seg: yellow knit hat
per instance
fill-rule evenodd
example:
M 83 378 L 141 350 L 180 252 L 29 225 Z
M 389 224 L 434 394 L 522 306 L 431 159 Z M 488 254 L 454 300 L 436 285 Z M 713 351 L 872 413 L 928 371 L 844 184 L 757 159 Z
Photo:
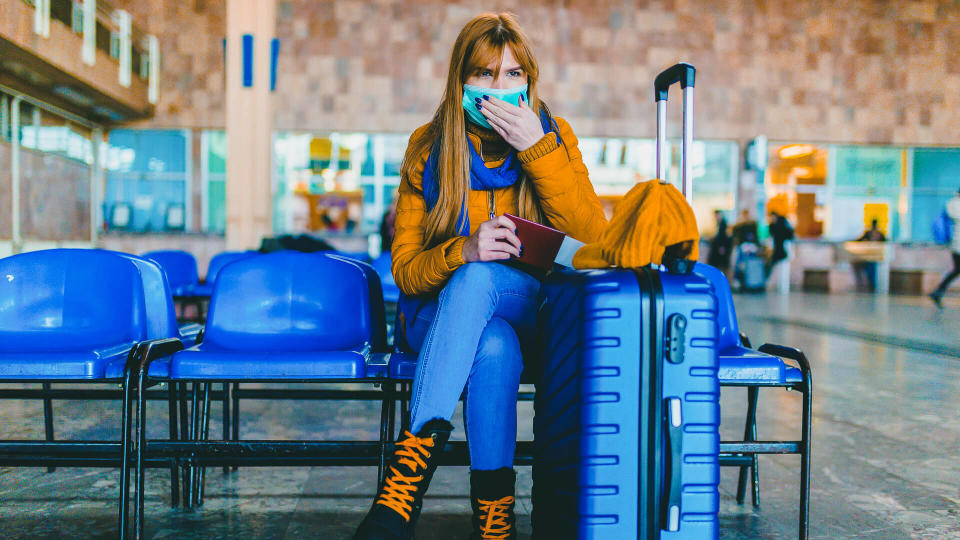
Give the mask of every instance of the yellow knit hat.
M 634 186 L 616 206 L 612 218 L 598 242 L 585 245 L 576 252 L 573 259 L 574 267 L 580 269 L 615 267 L 633 268 L 661 263 L 666 247 L 692 240 L 692 250 L 686 258 L 696 261 L 698 257 L 699 233 L 693 211 L 679 190 L 672 185 L 654 179 Z

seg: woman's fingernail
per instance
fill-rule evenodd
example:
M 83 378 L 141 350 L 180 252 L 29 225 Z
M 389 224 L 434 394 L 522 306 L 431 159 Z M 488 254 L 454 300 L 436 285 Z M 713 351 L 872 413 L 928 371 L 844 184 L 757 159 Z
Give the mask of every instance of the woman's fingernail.
M 475 100 L 475 102 L 480 103 L 481 101 L 482 100 L 478 97 L 476 97 Z
M 483 99 L 485 100 L 489 100 L 490 99 L 489 95 L 483 95 Z
M 480 104 L 478 103 L 477 102 L 476 107 L 477 109 L 482 111 L 482 108 Z

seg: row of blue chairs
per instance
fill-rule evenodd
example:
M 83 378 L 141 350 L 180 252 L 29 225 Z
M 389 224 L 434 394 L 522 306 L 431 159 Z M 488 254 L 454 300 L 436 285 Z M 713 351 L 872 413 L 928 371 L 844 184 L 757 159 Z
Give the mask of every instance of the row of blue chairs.
M 200 281 L 196 258 L 189 252 L 182 250 L 158 250 L 144 253 L 142 257 L 156 262 L 165 272 L 175 299 L 184 299 L 209 298 L 213 292 L 213 286 L 221 269 L 229 263 L 258 255 L 259 251 L 224 251 L 213 256 L 209 263 L 205 279 Z M 366 252 L 332 252 L 339 255 L 366 263 L 371 264 L 380 278 L 385 302 L 396 303 L 400 293 L 392 277 L 390 252 L 385 252 L 372 260 Z
M 337 465 L 378 465 L 380 477 L 395 433 L 395 418 L 399 402 L 401 425 L 409 423 L 407 405 L 416 354 L 387 344 L 383 272 L 345 255 L 282 252 L 255 257 L 242 257 L 222 266 L 213 284 L 209 313 L 204 328 L 176 324 L 172 290 L 160 266 L 143 258 L 97 250 L 55 250 L 17 255 L 0 261 L 0 377 L 0 381 L 44 383 L 45 411 L 51 382 L 107 382 L 123 384 L 122 441 L 51 441 L 15 441 L 0 443 L 0 464 L 58 465 L 95 464 L 121 467 L 120 536 L 128 535 L 130 468 L 135 467 L 134 534 L 143 535 L 143 476 L 147 466 L 170 467 L 172 504 L 176 505 L 182 475 L 184 505 L 202 503 L 203 466 L 332 464 Z M 742 467 L 738 498 L 742 500 L 746 471 L 752 469 L 756 505 L 757 453 L 797 453 L 801 455 L 801 537 L 805 536 L 809 477 L 810 372 L 805 358 L 797 350 L 767 345 L 753 352 L 740 336 L 726 278 L 711 267 L 698 265 L 698 271 L 715 284 L 720 312 L 720 378 L 723 385 L 756 388 L 773 385 L 799 390 L 805 395 L 800 441 L 756 442 L 756 396 L 749 393 L 745 439 L 720 445 L 726 464 Z M 250 397 L 381 400 L 380 435 L 377 441 L 238 441 L 239 383 L 254 382 L 359 383 L 378 386 L 380 390 L 331 393 L 248 391 Z M 148 388 L 166 383 L 170 432 L 168 439 L 147 440 Z M 232 434 L 225 429 L 223 441 L 208 440 L 209 405 L 213 384 L 221 384 L 226 426 L 229 400 L 233 402 Z M 455 442 L 445 453 L 445 463 L 466 464 L 466 445 Z M 528 464 L 532 455 L 527 441 L 518 442 L 517 464 Z M 784 358 L 797 361 L 796 369 L 785 364 Z

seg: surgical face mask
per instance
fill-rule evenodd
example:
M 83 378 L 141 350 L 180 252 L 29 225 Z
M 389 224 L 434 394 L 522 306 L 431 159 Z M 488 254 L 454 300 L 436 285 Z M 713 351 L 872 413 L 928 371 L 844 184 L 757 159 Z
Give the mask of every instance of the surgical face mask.
M 505 89 L 500 89 L 488 88 L 464 84 L 463 86 L 464 90 L 462 104 L 469 120 L 487 129 L 493 129 L 482 113 L 476 106 L 476 98 L 483 100 L 484 95 L 494 97 L 519 107 L 520 96 L 523 96 L 524 101 L 529 103 L 527 93 L 527 83 L 520 87 Z

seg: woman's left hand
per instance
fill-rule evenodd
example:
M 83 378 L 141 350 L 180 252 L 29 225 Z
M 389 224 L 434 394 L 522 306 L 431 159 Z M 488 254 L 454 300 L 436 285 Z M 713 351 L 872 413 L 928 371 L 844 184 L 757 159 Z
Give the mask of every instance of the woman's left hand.
M 545 134 L 540 120 L 521 96 L 519 107 L 492 96 L 484 96 L 484 100 L 480 104 L 482 113 L 493 128 L 504 140 L 518 151 L 525 151 L 538 142 Z

